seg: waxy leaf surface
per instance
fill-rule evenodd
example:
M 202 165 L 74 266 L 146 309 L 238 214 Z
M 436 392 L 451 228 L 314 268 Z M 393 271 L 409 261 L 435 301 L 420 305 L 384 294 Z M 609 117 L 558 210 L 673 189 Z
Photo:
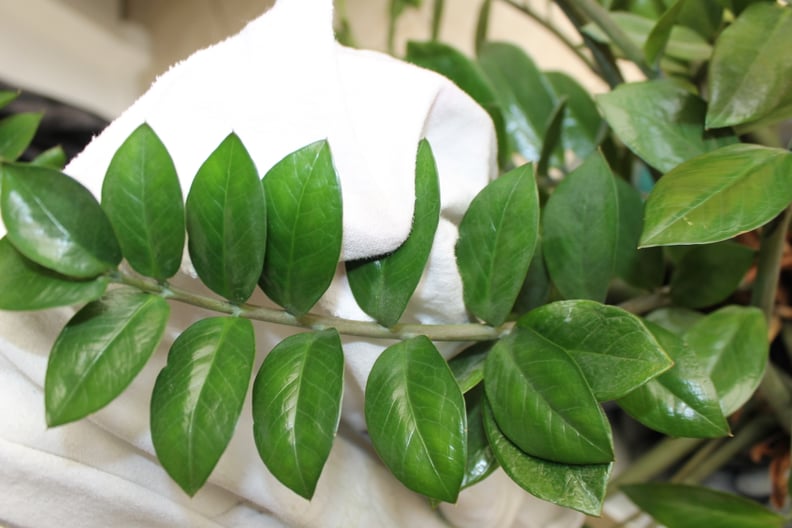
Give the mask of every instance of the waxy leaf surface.
M 638 248 L 643 226 L 644 205 L 640 193 L 630 184 L 618 177 L 616 183 L 619 206 L 619 230 L 615 261 L 615 273 L 629 284 L 649 290 L 659 287 L 663 283 L 665 272 L 665 266 L 662 248 Z
M 755 251 L 744 245 L 729 241 L 712 244 L 692 246 L 676 264 L 670 281 L 671 295 L 674 304 L 691 308 L 701 308 L 711 306 L 727 299 L 737 288 L 754 262 Z
M 23 154 L 32 140 L 37 130 L 42 117 L 41 113 L 21 113 L 12 115 L 0 120 L 0 160 L 5 161 L 13 161 Z
M 483 415 L 483 410 L 485 402 L 483 387 L 479 385 L 476 389 L 466 394 L 465 398 L 467 417 L 467 459 L 462 488 L 471 486 L 483 480 L 498 468 L 498 464 L 489 442 L 484 428 Z

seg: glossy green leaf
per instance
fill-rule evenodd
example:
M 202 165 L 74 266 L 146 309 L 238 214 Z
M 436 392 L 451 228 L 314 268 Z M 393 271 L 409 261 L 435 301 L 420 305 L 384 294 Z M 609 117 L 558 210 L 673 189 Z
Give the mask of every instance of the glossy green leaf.
M 440 215 L 440 191 L 436 165 L 429 144 L 426 140 L 422 140 L 419 146 L 416 164 L 415 189 L 415 201 L 412 226 L 408 239 L 395 251 L 378 259 L 348 262 L 346 266 L 348 281 L 355 299 L 362 310 L 384 326 L 391 327 L 398 322 L 421 278 L 431 251 Z
M 782 528 L 786 521 L 784 517 L 767 509 L 755 501 L 739 496 L 697 486 L 665 483 L 628 484 L 621 487 L 622 491 L 636 504 L 659 522 L 671 528 L 700 528 L 704 526 L 723 528 Z
M 712 40 L 721 27 L 723 19 L 723 7 L 719 0 L 696 0 L 686 2 L 677 17 L 677 22 L 681 25 L 689 27 L 708 40 Z M 666 0 L 666 5 L 670 4 L 670 0 Z
M 117 266 L 121 260 L 121 251 L 110 223 L 97 201 L 89 191 L 74 179 L 54 169 L 24 165 L 4 165 L 2 169 L 3 176 L 1 208 L 3 220 L 8 231 L 8 238 L 23 255 L 41 265 L 65 275 L 86 278 L 94 277 Z
M 160 280 L 170 279 L 179 269 L 182 258 L 185 236 L 184 208 L 180 184 L 173 162 L 164 145 L 149 125 L 143 123 L 124 142 L 115 153 L 108 168 L 102 188 L 102 205 L 118 237 L 124 256 L 132 268 L 143 275 Z
M 542 250 L 541 239 L 536 246 L 535 252 L 530 265 L 524 282 L 513 307 L 512 312 L 517 315 L 524 314 L 530 310 L 546 303 L 550 294 L 551 288 L 551 282 L 546 267 Z
M 579 366 L 597 398 L 602 402 L 621 397 L 672 367 L 672 362 L 661 345 L 638 317 L 617 307 L 584 300 L 554 302 L 535 309 L 518 320 L 519 327 L 530 328 L 571 355 Z
M 792 8 L 771 3 L 759 3 L 749 7 L 718 37 L 709 68 L 710 101 L 706 119 L 707 128 L 715 128 L 734 125 L 760 120 L 772 114 L 778 109 L 792 104 L 792 55 L 779 51 L 792 48 Z
M 279 481 L 304 498 L 309 499 L 313 496 L 317 482 L 331 449 L 340 419 L 343 382 L 344 357 L 339 336 L 334 328 L 319 332 L 303 333 L 286 338 L 267 355 L 256 378 L 253 388 L 253 432 L 258 452 L 269 470 Z
M 491 42 L 481 45 L 478 56 L 479 63 L 493 87 L 496 98 L 502 108 L 506 124 L 506 130 L 516 150 L 528 161 L 537 161 L 540 155 L 546 125 L 556 102 L 548 82 L 529 56 L 520 48 L 512 44 Z
M 612 464 L 561 464 L 531 456 L 522 451 L 505 436 L 496 423 L 490 406 L 485 403 L 483 410 L 483 424 L 493 452 L 498 462 L 515 483 L 533 495 L 541 499 L 594 516 L 600 515 Z
M 466 456 L 466 418 L 463 396 L 447 364 L 432 343 L 423 335 L 388 347 L 377 359 L 368 378 L 365 394 L 365 414 L 368 431 L 376 452 L 395 476 L 409 489 L 438 500 L 455 503 L 465 472 Z
M 546 176 L 553 156 L 554 154 L 561 145 L 561 135 L 563 123 L 565 119 L 566 108 L 567 102 L 565 97 L 562 97 L 555 106 L 549 117 L 546 127 L 539 159 L 536 166 L 536 171 L 539 176 Z
M 687 332 L 694 324 L 705 316 L 699 312 L 685 308 L 671 306 L 660 308 L 651 312 L 644 317 L 645 320 L 655 324 L 680 336 Z
M 522 285 L 532 258 L 538 235 L 539 211 L 538 195 L 532 167 L 526 164 L 503 175 L 488 184 L 473 200 L 460 223 L 458 240 L 455 248 L 458 268 L 462 279 L 465 305 L 474 315 L 493 325 L 500 325 L 506 320 Z
M 90 280 L 77 280 L 58 274 L 31 261 L 18 252 L 7 239 L 3 237 L 0 241 L 0 310 L 40 310 L 53 307 L 71 305 L 95 300 L 101 297 L 107 288 L 108 280 L 105 276 Z
M 0 109 L 6 106 L 15 100 L 19 97 L 20 93 L 19 91 L 7 90 L 0 90 Z
M 229 442 L 234 431 L 249 384 L 255 351 L 253 326 L 249 320 L 229 317 L 205 318 L 192 325 L 175 340 L 169 352 L 167 364 L 158 376 L 153 390 L 150 415 L 152 439 L 156 454 L 162 466 L 187 494 L 192 496 L 203 486 Z
M 546 72 L 545 77 L 549 83 L 557 99 L 566 98 L 566 108 L 561 139 L 565 151 L 573 151 L 580 160 L 587 158 L 597 147 L 602 121 L 592 97 L 575 79 L 561 72 Z
M 673 58 L 686 61 L 701 61 L 709 59 L 713 47 L 700 35 L 691 29 L 683 26 L 673 26 L 665 50 L 666 55 Z M 613 12 L 609 14 L 613 20 L 639 48 L 644 48 L 655 23 L 652 19 L 628 12 Z M 599 28 L 592 24 L 584 26 L 584 31 L 593 38 L 600 42 L 609 43 L 609 38 Z
M 511 333 L 497 342 L 489 353 L 485 365 L 484 382 L 486 393 L 499 427 L 512 442 L 528 454 L 551 461 L 570 464 L 594 464 L 611 462 L 614 457 L 610 426 L 583 373 L 567 351 L 529 327 L 516 327 Z
M 730 241 L 706 245 L 694 246 L 682 257 L 675 267 L 670 283 L 672 300 L 675 304 L 691 308 L 700 308 L 711 306 L 727 299 L 737 288 L 754 262 L 755 251 L 746 246 Z
M 675 0 L 671 7 L 666 10 L 651 30 L 644 44 L 643 49 L 647 63 L 651 64 L 655 64 L 662 55 L 668 43 L 673 28 L 682 10 L 687 2 L 687 0 Z
M 747 144 L 738 144 L 725 147 L 692 159 L 680 165 L 660 179 L 647 200 L 641 246 L 681 244 L 701 244 L 725 240 L 763 225 L 783 210 L 792 200 L 792 155 L 788 151 Z
M 595 153 L 561 181 L 545 205 L 542 221 L 543 235 L 543 253 L 549 274 L 562 296 L 566 298 L 585 298 L 601 301 L 605 299 L 609 283 L 614 271 L 615 254 L 618 241 L 618 197 L 614 178 L 605 160 L 599 153 Z
M 196 175 L 187 198 L 185 209 L 187 230 L 189 237 L 189 253 L 196 271 L 203 283 L 216 293 L 235 303 L 245 302 L 253 292 L 260 276 L 264 261 L 267 232 L 266 202 L 263 189 L 254 163 L 238 136 L 231 132 L 202 165 Z
M 61 146 L 56 146 L 46 150 L 35 157 L 30 163 L 34 165 L 48 167 L 59 170 L 63 168 L 68 160 L 65 152 Z
M 596 100 L 607 122 L 626 146 L 650 165 L 662 172 L 668 172 L 683 162 L 736 140 L 732 137 L 721 138 L 705 133 L 704 124 L 706 104 L 692 92 L 690 87 L 680 81 L 671 78 L 651 81 L 623 84 L 610 92 L 597 96 Z
M 333 165 L 329 144 L 323 140 L 304 147 L 288 155 L 274 166 L 263 178 L 268 220 L 264 270 L 259 283 L 270 298 L 296 316 L 304 315 L 328 288 L 335 273 L 341 250 L 342 230 L 342 205 L 340 185 Z
M 762 379 L 767 362 L 769 351 L 766 322 L 760 310 L 752 307 L 728 306 L 710 314 L 693 325 L 687 333 L 685 339 L 702 364 L 711 378 L 719 397 L 723 413 L 728 416 L 738 410 L 754 393 Z
M 41 113 L 22 113 L 12 115 L 0 120 L 0 160 L 5 161 L 13 161 L 23 154 L 32 140 L 37 130 L 42 117 Z
M 721 410 L 717 392 L 708 374 L 696 355 L 681 338 L 657 325 L 647 322 L 646 325 L 661 344 L 674 362 L 674 367 L 618 400 L 618 404 L 634 418 L 646 426 L 670 436 L 683 437 L 715 437 L 724 436 L 729 433 L 729 426 Z
M 483 409 L 485 400 L 483 388 L 480 384 L 476 389 L 466 394 L 465 400 L 467 415 L 467 458 L 464 478 L 462 484 L 462 488 L 467 488 L 485 479 L 499 466 L 488 440 L 483 423 Z
M 467 393 L 479 384 L 483 380 L 484 363 L 489 352 L 494 342 L 485 341 L 476 343 L 468 347 L 463 351 L 449 360 L 448 364 L 463 393 Z
M 110 403 L 129 385 L 151 356 L 162 338 L 169 315 L 169 305 L 162 297 L 125 289 L 116 289 L 100 300 L 86 305 L 69 321 L 56 340 L 49 357 L 44 388 L 47 425 L 51 427 L 80 419 Z
M 665 267 L 662 248 L 646 248 L 638 249 L 639 242 L 643 226 L 643 216 L 644 206 L 640 194 L 632 185 L 617 177 L 616 183 L 619 206 L 619 233 L 615 261 L 615 273 L 628 283 L 637 287 L 651 290 L 660 286 L 664 280 Z

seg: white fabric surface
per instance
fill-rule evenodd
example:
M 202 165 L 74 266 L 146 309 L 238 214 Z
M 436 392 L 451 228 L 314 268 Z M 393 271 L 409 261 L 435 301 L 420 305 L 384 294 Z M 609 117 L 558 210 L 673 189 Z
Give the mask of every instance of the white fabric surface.
M 426 136 L 433 145 L 441 177 L 442 217 L 429 265 L 405 319 L 424 322 L 458 322 L 467 320 L 453 251 L 459 219 L 472 197 L 495 173 L 495 139 L 489 116 L 453 84 L 439 76 L 376 53 L 343 48 L 332 39 L 332 0 L 280 0 L 275 7 L 234 37 L 194 55 L 159 78 L 149 91 L 88 146 L 66 169 L 97 195 L 111 156 L 132 130 L 145 120 L 156 130 L 174 159 L 185 193 L 198 166 L 232 129 L 242 138 L 262 174 L 290 151 L 322 138 L 328 138 L 342 185 L 344 205 L 344 259 L 372 256 L 395 249 L 408 235 L 412 216 L 415 153 L 419 139 Z M 501 473 L 462 493 L 458 504 L 440 506 L 446 520 L 422 498 L 407 490 L 381 465 L 363 436 L 362 396 L 368 371 L 385 344 L 347 338 L 343 424 L 312 501 L 305 501 L 274 480 L 260 461 L 253 443 L 250 403 L 244 408 L 236 434 L 205 487 L 191 500 L 170 480 L 153 455 L 148 426 L 150 392 L 158 372 L 164 365 L 168 347 L 178 333 L 204 313 L 176 304 L 162 347 L 120 398 L 87 419 L 50 430 L 45 427 L 42 390 L 49 347 L 74 310 L 64 308 L 35 313 L 0 312 L 0 514 L 0 524 L 30 527 L 281 527 L 441 527 L 452 522 L 459 527 L 572 527 L 581 525 L 581 516 L 530 497 Z M 341 265 L 336 280 L 315 309 L 350 318 L 365 318 L 351 296 Z M 258 365 L 266 352 L 293 329 L 257 324 Z M 189 288 L 201 287 L 187 272 L 174 281 Z M 449 344 L 441 349 L 447 357 L 457 350 Z M 267 302 L 260 293 L 252 302 Z

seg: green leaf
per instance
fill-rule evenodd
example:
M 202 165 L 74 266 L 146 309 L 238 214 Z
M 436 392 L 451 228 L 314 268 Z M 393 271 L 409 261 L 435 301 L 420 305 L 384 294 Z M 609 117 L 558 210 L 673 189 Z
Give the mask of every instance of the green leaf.
M 528 55 L 520 48 L 514 45 L 505 43 L 485 43 L 479 50 L 479 63 L 494 89 L 495 96 L 502 109 L 506 123 L 506 130 L 516 149 L 527 161 L 537 161 L 540 155 L 546 125 L 556 103 L 549 83 Z
M 675 267 L 670 283 L 672 300 L 675 304 L 691 308 L 702 308 L 716 304 L 727 299 L 737 288 L 754 262 L 755 251 L 746 246 L 730 241 L 692 247 L 680 260 Z
M 496 423 L 490 405 L 485 403 L 483 409 L 483 423 L 492 450 L 498 462 L 514 482 L 533 495 L 541 499 L 594 516 L 600 516 L 612 464 L 561 464 L 528 455 L 517 447 L 505 436 Z
M 605 119 L 626 146 L 650 165 L 662 172 L 670 171 L 683 162 L 734 141 L 734 137 L 718 138 L 705 133 L 704 124 L 706 104 L 691 91 L 691 87 L 676 79 L 664 79 L 651 81 L 623 84 L 608 93 L 598 95 L 596 99 Z
M 697 486 L 663 483 L 623 485 L 621 490 L 636 504 L 659 522 L 674 528 L 700 528 L 704 526 L 716 526 L 720 528 L 781 528 L 785 523 L 785 518 L 769 510 L 752 500 L 739 496 Z
M 42 267 L 20 254 L 5 237 L 0 242 L 0 310 L 41 310 L 52 307 L 63 306 L 92 301 L 101 297 L 107 288 L 108 280 L 105 276 L 90 280 L 77 280 L 69 278 Z
M 721 28 L 723 17 L 723 7 L 720 3 L 720 0 L 698 0 L 686 2 L 682 8 L 677 18 L 679 24 L 690 28 L 697 32 L 708 40 L 714 40 L 715 36 Z
M 575 79 L 561 72 L 546 72 L 545 77 L 550 84 L 557 99 L 566 98 L 566 109 L 561 136 L 562 144 L 565 150 L 574 152 L 580 160 L 584 159 L 597 149 L 602 121 L 592 97 Z
M 705 316 L 699 312 L 684 308 L 671 306 L 660 308 L 651 312 L 644 317 L 644 320 L 655 324 L 680 336 L 685 333 L 698 321 Z
M 254 422 L 253 427 L 255 441 L 259 454 L 269 470 L 279 481 L 307 500 L 312 497 L 323 467 L 329 455 L 340 419 L 343 384 L 344 357 L 339 336 L 335 328 L 319 332 L 295 334 L 278 344 L 266 357 L 255 380 L 252 397 Z
M 530 328 L 518 327 L 494 345 L 486 360 L 484 378 L 485 390 L 498 426 L 509 439 L 522 450 L 533 456 L 564 464 L 595 464 L 611 462 L 614 457 L 610 427 L 604 413 L 579 367 L 567 351 Z
M 455 503 L 465 472 L 466 454 L 466 420 L 463 396 L 447 364 L 432 343 L 423 335 L 389 346 L 375 362 L 367 382 L 365 394 L 365 415 L 369 433 L 376 452 L 395 476 L 409 489 L 438 500 Z
M 42 117 L 42 113 L 22 113 L 12 115 L 0 120 L 0 160 L 5 161 L 13 161 L 23 154 L 32 140 L 37 130 Z
M 566 108 L 567 102 L 565 97 L 562 97 L 555 106 L 548 120 L 539 159 L 537 163 L 537 174 L 546 177 L 553 155 L 561 145 L 561 140 L 562 126 L 565 119 Z
M 47 425 L 51 427 L 80 419 L 110 403 L 128 386 L 150 358 L 160 341 L 169 317 L 169 304 L 161 297 L 126 289 L 115 289 L 101 300 L 86 305 L 69 321 L 56 340 L 49 357 L 44 387 Z
M 30 163 L 33 165 L 53 168 L 59 170 L 63 169 L 67 161 L 67 157 L 65 152 L 61 146 L 57 146 L 50 148 L 36 156 Z
M 549 274 L 562 296 L 566 298 L 584 298 L 604 301 L 614 269 L 615 254 L 618 241 L 618 199 L 616 185 L 610 169 L 601 154 L 595 152 L 585 162 L 562 180 L 546 203 L 543 214 L 543 253 Z
M 647 63 L 654 64 L 660 59 L 668 43 L 673 28 L 676 23 L 681 11 L 686 4 L 686 0 L 676 0 L 665 12 L 660 18 L 651 30 L 644 44 L 643 48 Z
M 230 440 L 240 414 L 251 375 L 255 349 L 253 327 L 250 320 L 230 317 L 215 317 L 201 320 L 189 327 L 174 342 L 169 352 L 167 364 L 157 377 L 151 399 L 151 435 L 156 454 L 163 467 L 188 495 L 192 496 L 204 485 Z
M 179 269 L 182 259 L 185 236 L 184 208 L 180 184 L 173 162 L 163 143 L 149 125 L 143 123 L 124 142 L 115 153 L 108 168 L 102 188 L 102 205 L 118 237 L 124 256 L 132 268 L 143 275 L 160 280 L 170 279 Z
M 335 273 L 341 249 L 342 229 L 342 206 L 340 185 L 334 168 L 328 142 L 324 140 L 306 146 L 287 156 L 270 169 L 263 179 L 267 208 L 268 226 L 264 270 L 259 282 L 265 293 L 274 301 L 296 316 L 304 315 L 316 302 L 329 286 Z
M 643 218 L 644 206 L 639 192 L 632 185 L 619 178 L 615 178 L 619 203 L 619 233 L 615 259 L 615 271 L 617 275 L 633 286 L 650 290 L 659 287 L 663 282 L 665 270 L 662 248 L 649 248 L 637 249 L 643 227 Z
M 9 90 L 0 90 L 0 109 L 6 106 L 15 100 L 19 97 L 20 93 L 19 91 Z
M 380 258 L 346 263 L 348 281 L 355 299 L 362 310 L 384 326 L 391 327 L 398 322 L 419 282 L 429 257 L 440 216 L 440 192 L 437 170 L 431 149 L 427 140 L 422 140 L 419 145 L 416 164 L 415 189 L 415 201 L 412 226 L 409 237 L 396 251 Z
M 722 241 L 756 228 L 768 222 L 784 209 L 792 200 L 792 154 L 784 150 L 746 144 L 738 144 L 725 147 L 692 159 L 680 165 L 660 179 L 647 200 L 641 246 L 681 244 L 701 244 Z
M 462 279 L 465 304 L 474 315 L 495 326 L 502 324 L 508 316 L 522 285 L 532 258 L 538 235 L 539 211 L 538 195 L 532 167 L 526 164 L 503 175 L 491 182 L 473 199 L 460 224 L 458 241 L 455 248 L 458 268 Z
M 602 401 L 619 398 L 669 369 L 672 361 L 652 334 L 638 317 L 617 307 L 584 300 L 554 302 L 535 309 L 518 320 L 518 326 L 533 329 L 545 339 L 568 352 L 579 366 L 597 398 Z
M 484 362 L 488 354 L 494 343 L 488 341 L 476 343 L 468 347 L 459 354 L 449 360 L 448 364 L 463 393 L 467 393 L 479 384 L 483 380 Z
M 728 416 L 738 410 L 754 393 L 762 379 L 768 359 L 769 347 L 767 336 L 768 332 L 765 320 L 760 310 L 752 307 L 728 306 L 708 315 L 692 326 L 685 336 L 685 339 L 711 378 L 719 397 L 723 413 Z
M 499 466 L 488 440 L 483 423 L 483 409 L 485 402 L 483 388 L 480 384 L 476 389 L 465 395 L 465 400 L 467 415 L 467 458 L 462 488 L 467 488 L 485 479 Z
M 54 169 L 25 165 L 2 165 L 2 218 L 8 231 L 8 238 L 23 255 L 41 265 L 65 275 L 84 278 L 91 278 L 116 267 L 121 262 L 121 252 L 112 227 L 105 214 L 92 194 L 77 181 Z
M 546 304 L 551 290 L 551 282 L 546 267 L 542 250 L 542 244 L 540 239 L 536 246 L 535 252 L 530 265 L 524 282 L 513 307 L 512 312 L 517 315 L 523 314 L 534 308 Z
M 646 325 L 661 344 L 674 362 L 674 367 L 618 400 L 618 404 L 634 418 L 646 426 L 670 436 L 683 437 L 702 437 L 706 438 L 724 436 L 729 433 L 729 426 L 721 410 L 717 392 L 708 374 L 696 355 L 681 338 L 657 325 L 647 322 Z
M 778 109 L 792 104 L 792 91 L 788 90 L 792 82 L 792 55 L 778 51 L 792 48 L 792 9 L 772 3 L 759 3 L 748 7 L 719 37 L 716 43 L 709 69 L 710 101 L 705 123 L 709 129 L 746 123 L 762 119 L 774 113 Z
M 257 284 L 264 263 L 267 232 L 266 202 L 263 189 L 254 163 L 238 136 L 231 132 L 202 165 L 196 175 L 187 198 L 185 210 L 191 260 L 199 277 L 213 291 L 234 303 L 243 303 L 251 296 Z

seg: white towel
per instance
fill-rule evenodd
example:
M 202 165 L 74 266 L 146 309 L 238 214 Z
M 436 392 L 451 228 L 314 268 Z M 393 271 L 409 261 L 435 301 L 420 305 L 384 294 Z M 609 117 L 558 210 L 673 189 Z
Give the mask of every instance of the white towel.
M 246 145 L 262 175 L 287 153 L 319 139 L 328 138 L 342 187 L 344 212 L 343 259 L 378 255 L 399 247 L 410 231 L 414 198 L 414 164 L 418 141 L 425 136 L 432 144 L 441 178 L 442 216 L 428 268 L 404 318 L 425 323 L 466 321 L 453 250 L 459 219 L 473 197 L 495 173 L 495 137 L 488 115 L 447 79 L 381 54 L 344 48 L 332 36 L 332 0 L 283 0 L 235 36 L 191 56 L 160 77 L 142 97 L 103 132 L 66 169 L 98 196 L 109 160 L 125 138 L 146 120 L 169 148 L 186 194 L 197 168 L 232 129 Z M 217 527 L 301 526 L 318 527 L 438 527 L 448 525 L 426 500 L 405 489 L 378 461 L 363 436 L 362 397 L 366 377 L 383 344 L 357 339 L 345 339 L 346 379 L 343 425 L 311 502 L 289 491 L 268 473 L 254 448 L 249 401 L 244 410 L 234 437 L 205 487 L 191 500 L 172 482 L 154 458 L 148 425 L 150 393 L 157 373 L 164 366 L 167 348 L 178 333 L 203 314 L 176 304 L 162 347 L 129 388 L 108 407 L 81 421 L 49 430 L 45 427 L 42 390 L 48 349 L 73 310 L 60 309 L 37 313 L 0 313 L 0 522 L 33 527 Z M 464 492 L 457 505 L 440 507 L 457 526 L 485 527 L 522 526 L 580 526 L 581 516 L 532 498 L 499 473 L 491 479 Z M 347 318 L 366 318 L 352 299 L 341 265 L 335 281 L 315 309 Z M 294 330 L 257 323 L 258 366 L 268 350 Z M 201 286 L 186 272 L 175 279 L 186 288 Z M 447 357 L 458 349 L 449 344 L 441 349 Z

